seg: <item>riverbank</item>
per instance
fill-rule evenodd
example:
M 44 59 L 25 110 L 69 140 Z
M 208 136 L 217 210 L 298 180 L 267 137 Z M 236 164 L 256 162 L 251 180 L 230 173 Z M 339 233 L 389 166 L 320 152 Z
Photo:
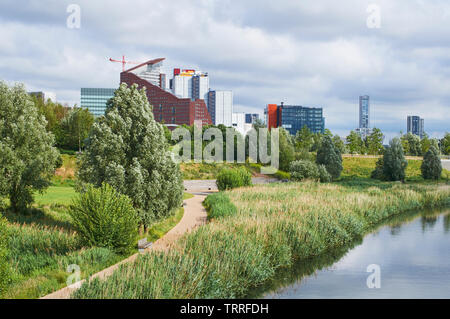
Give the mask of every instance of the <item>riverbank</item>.
M 105 281 L 96 280 L 84 285 L 74 294 L 73 298 L 241 298 L 252 289 L 274 276 L 277 269 L 290 266 L 295 261 L 319 255 L 330 248 L 343 246 L 362 236 L 387 217 L 409 210 L 450 204 L 450 191 L 448 187 L 425 185 L 407 185 L 396 183 L 382 183 L 322 184 L 308 182 L 302 183 L 270 184 L 238 189 L 224 193 L 237 208 L 235 214 L 215 219 L 195 231 L 184 236 L 167 253 L 153 252 L 139 257 L 135 263 L 122 266 Z

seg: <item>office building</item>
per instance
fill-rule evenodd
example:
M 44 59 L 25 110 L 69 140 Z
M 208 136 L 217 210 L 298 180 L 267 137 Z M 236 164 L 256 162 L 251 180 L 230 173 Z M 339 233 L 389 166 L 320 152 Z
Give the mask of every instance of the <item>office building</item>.
M 245 115 L 245 123 L 250 124 L 252 124 L 256 122 L 259 118 L 259 114 L 252 114 L 248 113 L 246 114 Z
M 245 123 L 245 113 L 232 113 L 232 127 L 236 129 L 242 136 L 245 136 L 252 128 L 252 124 L 248 123 Z
M 306 107 L 297 105 L 284 105 L 282 102 L 281 105 L 272 104 L 268 104 L 265 112 L 267 121 L 268 128 L 281 127 L 285 128 L 292 135 L 294 135 L 305 126 L 309 128 L 314 133 L 324 133 L 325 127 L 325 119 L 323 116 L 323 109 L 321 108 Z
M 424 119 L 422 119 L 418 116 L 407 116 L 407 132 L 418 136 L 421 138 L 425 137 L 424 136 Z
M 371 134 L 370 121 L 370 98 L 368 95 L 364 95 L 359 97 L 359 126 L 356 130 L 357 133 L 360 134 L 363 139 L 364 139 L 369 135 Z
M 81 107 L 86 108 L 96 117 L 101 116 L 105 114 L 107 101 L 114 96 L 114 93 L 116 89 L 112 88 L 81 88 L 81 92 L 80 105 Z
M 154 119 L 159 122 L 163 122 L 171 126 L 184 124 L 189 125 L 193 125 L 194 121 L 201 120 L 203 125 L 212 124 L 211 118 L 208 112 L 204 99 L 196 99 L 192 97 L 192 81 L 187 81 L 183 78 L 188 78 L 191 80 L 194 74 L 193 70 L 183 70 L 183 73 L 178 69 L 174 69 L 174 77 L 172 80 L 172 93 L 166 90 L 166 80 L 162 84 L 161 69 L 162 63 L 165 58 L 150 60 L 120 73 L 120 82 L 130 85 L 137 83 L 139 88 L 145 87 L 148 100 L 153 107 Z
M 233 101 L 233 95 L 232 91 L 223 91 L 216 90 L 208 92 L 208 111 L 211 116 L 212 122 L 216 125 L 222 124 L 228 127 L 232 127 Z

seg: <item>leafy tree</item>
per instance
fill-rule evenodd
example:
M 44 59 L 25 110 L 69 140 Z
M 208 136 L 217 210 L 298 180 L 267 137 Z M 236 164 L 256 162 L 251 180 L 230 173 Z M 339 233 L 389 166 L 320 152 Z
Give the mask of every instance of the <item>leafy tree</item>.
M 9 236 L 6 219 L 0 214 L 0 298 L 4 293 L 11 280 L 11 266 L 9 262 Z
M 295 152 L 292 139 L 291 136 L 288 131 L 283 128 L 279 128 L 279 166 L 280 170 L 284 171 L 288 171 L 290 163 L 295 159 Z
M 414 156 L 418 156 L 422 155 L 422 151 L 420 142 L 420 138 L 418 136 L 411 133 L 407 133 L 406 135 L 402 135 L 401 138 L 401 143 L 403 148 L 406 155 Z
M 33 194 L 35 190 L 41 191 L 48 187 L 50 179 L 54 171 L 59 152 L 53 147 L 54 141 L 54 135 L 46 131 L 46 121 L 43 116 L 39 115 L 37 110 L 22 84 L 10 88 L 4 83 L 0 81 L 0 195 L 8 196 L 12 210 L 16 212 L 22 211 L 33 202 Z
M 387 180 L 394 181 L 404 181 L 405 177 L 405 170 L 408 164 L 408 163 L 404 156 L 403 149 L 400 139 L 395 138 L 390 141 L 390 145 L 384 153 L 383 160 L 383 175 Z
M 169 152 L 162 125 L 156 122 L 146 96 L 145 89 L 139 91 L 136 84 L 128 87 L 123 82 L 115 92 L 113 99 L 108 100 L 106 114 L 95 122 L 86 141 L 86 146 L 81 158 L 78 174 L 81 183 L 79 187 L 83 188 L 85 182 L 100 187 L 104 181 L 121 193 L 130 196 L 144 229 L 154 221 L 174 213 L 174 208 L 181 206 L 183 191 L 183 186 L 179 165 L 173 161 Z
M 344 142 L 340 137 L 339 135 L 334 135 L 336 136 L 333 136 L 332 140 L 334 144 L 339 150 L 341 154 L 349 153 L 347 147 Z
M 316 180 L 320 178 L 320 174 L 319 172 L 318 165 L 310 161 L 306 160 L 297 160 L 299 161 L 294 161 L 290 163 L 289 174 L 290 172 L 291 178 L 292 180 L 297 181 L 301 181 L 305 179 L 312 179 Z
M 325 135 L 322 140 L 322 143 L 317 153 L 316 162 L 317 164 L 321 164 L 325 166 L 328 172 L 329 172 L 333 179 L 337 179 L 340 175 L 343 169 L 342 162 L 342 157 L 340 152 L 338 148 L 334 144 L 332 140 L 329 135 Z
M 304 125 L 301 130 L 297 131 L 297 132 L 295 136 L 295 146 L 297 150 L 305 150 L 309 152 L 314 142 L 313 135 L 314 135 L 306 125 Z
M 441 148 L 443 153 L 447 155 L 450 155 L 450 133 L 447 132 L 444 137 L 445 138 L 441 139 Z
M 349 135 L 346 138 L 347 143 L 347 147 L 351 154 L 363 154 L 366 152 L 364 142 L 359 134 L 354 131 L 351 131 Z
M 438 151 L 436 147 L 432 145 L 428 150 L 424 156 L 423 161 L 421 167 L 422 177 L 425 179 L 432 179 L 437 180 L 440 178 L 442 171 L 442 166 Z
M 88 136 L 90 130 L 94 122 L 94 116 L 87 109 L 79 108 L 74 108 L 62 119 L 61 124 L 62 133 L 63 137 L 62 146 L 65 148 L 74 150 L 78 149 L 79 153 L 81 150 L 84 145 L 84 141 Z
M 368 136 L 366 141 L 367 145 L 367 150 L 368 154 L 373 155 L 377 155 L 382 154 L 384 150 L 383 143 L 384 137 L 380 129 L 376 128 L 373 128 L 372 133 Z

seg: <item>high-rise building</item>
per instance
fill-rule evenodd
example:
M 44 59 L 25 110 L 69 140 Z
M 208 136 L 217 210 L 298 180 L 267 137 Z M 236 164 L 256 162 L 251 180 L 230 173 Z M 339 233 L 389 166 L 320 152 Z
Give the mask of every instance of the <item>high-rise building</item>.
M 259 114 L 254 113 L 254 114 L 247 113 L 246 115 L 245 113 L 245 123 L 250 124 L 255 123 L 259 118 Z
M 265 112 L 267 117 L 267 124 L 269 129 L 275 127 L 283 127 L 292 135 L 294 135 L 306 125 L 313 133 L 324 133 L 325 127 L 325 119 L 323 116 L 323 109 L 319 108 L 307 107 L 295 105 L 285 105 L 282 103 L 281 105 L 269 104 Z
M 145 87 L 148 100 L 153 107 L 154 117 L 156 121 L 168 124 L 183 125 L 181 124 L 193 125 L 195 120 L 201 120 L 205 126 L 207 124 L 212 124 L 211 118 L 209 114 L 204 99 L 193 99 L 188 95 L 192 95 L 192 87 L 188 87 L 191 81 L 185 82 L 181 74 L 184 73 L 188 74 L 190 70 L 183 70 L 183 72 L 174 70 L 174 78 L 172 82 L 172 86 L 173 94 L 164 89 L 165 87 L 161 80 L 161 73 L 160 71 L 164 58 L 151 60 L 124 71 L 120 75 L 120 82 L 130 85 L 137 83 L 139 88 Z M 180 97 L 175 94 L 175 88 L 179 95 L 188 97 Z M 186 77 L 192 77 L 193 71 L 191 75 L 186 75 Z
M 407 116 L 407 132 L 418 136 L 421 138 L 425 137 L 424 136 L 424 119 L 422 119 L 418 116 Z
M 239 113 L 232 113 L 232 127 L 236 129 L 242 136 L 245 136 L 252 128 L 252 124 L 248 123 L 245 122 L 245 113 Z
M 356 132 L 360 134 L 363 139 L 368 135 L 370 135 L 371 131 L 370 126 L 370 98 L 368 95 L 364 95 L 359 97 L 359 126 L 356 130 Z
M 106 104 L 109 99 L 113 97 L 116 89 L 112 88 L 81 88 L 80 106 L 87 109 L 96 117 L 104 115 L 106 110 Z
M 231 127 L 233 123 L 232 121 L 233 107 L 233 95 L 232 91 L 220 91 L 217 90 L 213 91 L 208 91 L 208 110 L 214 124 L 215 125 L 223 124 L 228 127 Z
M 193 100 L 197 99 L 201 99 L 205 100 L 206 104 L 208 104 L 209 81 L 209 78 L 207 73 L 202 73 L 200 72 L 195 74 L 192 78 L 192 95 L 191 97 Z
M 208 73 L 197 71 L 193 69 L 183 69 L 175 68 L 174 71 L 174 75 L 172 81 L 172 90 L 173 94 L 180 98 L 189 98 L 193 100 L 199 99 L 203 99 L 207 103 L 209 88 L 209 80 Z

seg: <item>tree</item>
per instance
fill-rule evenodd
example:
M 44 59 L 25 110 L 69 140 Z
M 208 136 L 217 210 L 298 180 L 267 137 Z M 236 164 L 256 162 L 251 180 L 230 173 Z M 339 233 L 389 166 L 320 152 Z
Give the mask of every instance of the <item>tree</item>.
M 0 195 L 8 196 L 12 210 L 16 212 L 25 210 L 33 201 L 33 191 L 42 191 L 49 186 L 51 177 L 54 172 L 56 162 L 60 153 L 53 147 L 55 136 L 46 130 L 46 121 L 43 116 L 39 115 L 37 109 L 27 93 L 23 85 L 17 85 L 10 88 L 4 83 L 0 81 Z
M 329 135 L 324 135 L 321 145 L 317 153 L 316 162 L 317 164 L 321 164 L 325 166 L 328 172 L 329 172 L 333 179 L 337 179 L 340 175 L 343 169 L 342 162 L 342 157 L 340 152 L 338 148 L 334 144 L 331 139 Z
M 145 89 L 141 90 L 135 85 L 128 87 L 123 83 L 115 92 L 114 97 L 108 101 L 106 114 L 95 122 L 86 141 L 86 147 L 82 155 L 78 175 L 81 182 L 79 188 L 83 189 L 87 182 L 99 188 L 104 181 L 121 193 L 127 195 L 131 198 L 140 220 L 145 229 L 154 221 L 170 215 L 182 204 L 183 186 L 179 165 L 172 160 L 162 126 L 154 120 L 153 113 L 146 96 Z
M 289 132 L 283 128 L 279 128 L 279 164 L 280 170 L 285 171 L 289 170 L 289 166 L 291 162 L 295 159 L 295 152 L 294 150 L 292 138 Z
M 359 134 L 354 131 L 351 131 L 349 135 L 346 138 L 348 150 L 349 150 L 351 154 L 363 154 L 366 152 L 364 142 Z
M 441 148 L 443 153 L 447 155 L 450 155 L 450 133 L 447 132 L 444 137 L 445 138 L 441 139 Z
M 314 142 L 313 138 L 313 134 L 310 130 L 305 124 L 296 134 L 295 137 L 295 146 L 297 150 L 305 150 L 309 152 Z
M 341 154 L 349 153 L 347 147 L 344 142 L 339 135 L 334 135 L 336 136 L 333 136 L 332 140 L 334 144 L 339 150 Z
M 400 139 L 395 138 L 390 141 L 389 149 L 388 147 L 384 154 L 382 163 L 383 165 L 383 175 L 387 180 L 394 181 L 404 181 L 405 177 L 405 170 L 408 164 L 404 156 L 403 149 Z
M 0 214 L 0 299 L 10 283 L 11 279 L 11 266 L 9 262 L 9 235 L 7 223 L 6 219 Z
M 367 143 L 367 150 L 368 154 L 373 155 L 377 155 L 382 154 L 384 150 L 383 143 L 384 137 L 380 129 L 376 128 L 373 128 L 372 133 L 368 136 L 366 141 Z
M 63 138 L 62 145 L 65 148 L 74 150 L 78 149 L 79 153 L 84 145 L 84 141 L 88 136 L 90 130 L 94 122 L 94 118 L 92 114 L 87 109 L 79 108 L 74 108 L 61 120 L 61 126 Z
M 404 151 L 407 155 L 415 156 L 419 156 L 422 155 L 421 145 L 420 142 L 420 138 L 416 135 L 413 134 L 409 132 L 405 135 L 401 136 L 401 143 L 403 147 Z
M 424 156 L 423 161 L 421 167 L 422 177 L 425 179 L 432 179 L 437 180 L 440 178 L 442 171 L 442 166 L 438 151 L 436 147 L 432 145 L 428 150 Z

